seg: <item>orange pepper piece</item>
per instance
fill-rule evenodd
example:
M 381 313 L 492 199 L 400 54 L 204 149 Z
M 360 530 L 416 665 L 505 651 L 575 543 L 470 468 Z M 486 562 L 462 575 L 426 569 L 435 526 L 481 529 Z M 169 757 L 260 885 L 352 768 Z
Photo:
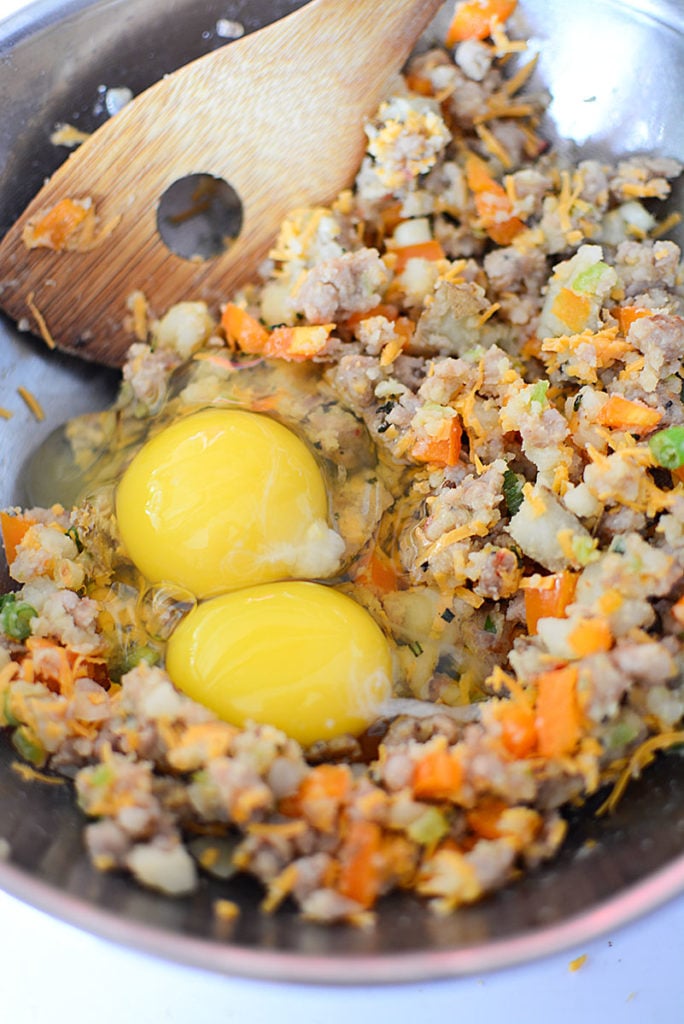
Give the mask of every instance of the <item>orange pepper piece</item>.
M 537 733 L 534 713 L 531 707 L 518 701 L 510 700 L 501 706 L 498 716 L 501 726 L 501 739 L 506 750 L 515 758 L 523 758 L 532 754 L 537 746 Z
M 536 724 L 539 754 L 545 757 L 560 757 L 571 754 L 575 750 L 581 735 L 580 715 L 577 694 L 578 669 L 574 666 L 568 665 L 542 673 L 537 679 Z
M 229 344 L 239 347 L 244 353 L 262 354 L 268 340 L 269 332 L 257 319 L 235 303 L 228 303 L 224 308 L 221 319 L 221 325 L 225 332 Z
M 335 324 L 312 325 L 289 327 L 276 327 L 269 334 L 263 351 L 266 355 L 280 358 L 290 361 L 305 361 L 316 355 L 324 349 Z
M 636 306 L 626 306 L 622 307 L 614 307 L 611 312 L 618 322 L 619 329 L 621 334 L 627 335 L 630 327 L 637 319 L 651 315 L 651 311 L 645 308 Z
M 336 888 L 341 894 L 367 908 L 372 906 L 379 895 L 382 879 L 381 851 L 382 841 L 382 832 L 380 826 L 373 822 L 362 820 L 351 820 L 347 831 L 340 857 L 340 872 Z
M 574 335 L 584 330 L 591 312 L 591 300 L 585 295 L 580 295 L 567 288 L 562 288 L 552 304 L 551 313 L 563 322 Z
M 444 746 L 436 747 L 427 753 L 415 766 L 413 781 L 413 791 L 416 798 L 439 799 L 452 799 L 458 795 L 463 781 L 463 768 L 457 756 Z
M 465 164 L 466 180 L 474 196 L 475 207 L 483 227 L 491 239 L 501 245 L 509 245 L 525 226 L 521 219 L 513 215 L 511 202 L 504 188 L 491 175 L 485 161 L 475 154 L 469 152 Z
M 564 617 L 567 606 L 573 601 L 577 580 L 575 574 L 565 571 L 545 576 L 540 580 L 538 585 L 525 587 L 524 592 L 526 621 L 529 635 L 536 635 L 538 620 L 544 617 Z
M 399 275 L 405 268 L 410 259 L 418 258 L 433 261 L 439 260 L 445 258 L 445 253 L 441 244 L 437 239 L 431 239 L 427 241 L 399 247 L 388 251 L 396 253 L 397 259 L 394 272 Z
M 490 36 L 494 23 L 503 24 L 511 15 L 516 7 L 516 0 L 465 0 L 456 6 L 455 13 L 447 31 L 445 42 L 447 47 L 451 47 L 464 40 L 473 39 L 481 40 Z
M 6 558 L 8 565 L 12 564 L 16 557 L 17 549 L 28 529 L 35 524 L 33 520 L 22 518 L 3 511 L 0 514 L 0 527 Z
M 363 568 L 356 577 L 355 581 L 372 587 L 382 593 L 388 593 L 398 589 L 399 578 L 394 565 L 387 555 L 379 549 L 375 547 Z
M 659 424 L 662 417 L 661 413 L 639 402 L 626 399 L 620 395 L 612 394 L 598 412 L 596 419 L 599 424 L 615 429 L 623 430 L 639 435 L 649 433 Z
M 321 831 L 330 832 L 335 829 L 340 806 L 344 803 L 350 790 L 351 780 L 349 769 L 344 765 L 321 764 L 313 769 L 301 782 L 297 795 L 298 808 L 302 815 Z
M 460 456 L 462 437 L 462 425 L 459 417 L 455 416 L 450 421 L 448 435 L 432 439 L 419 439 L 414 445 L 411 451 L 412 456 L 416 461 L 448 467 L 456 465 Z
M 469 827 L 481 837 L 487 839 L 496 839 L 501 837 L 498 825 L 501 816 L 508 806 L 504 801 L 495 798 L 491 798 L 484 801 L 478 806 L 467 812 L 466 819 Z
M 609 624 L 605 619 L 597 618 L 583 618 L 568 636 L 568 641 L 573 651 L 578 657 L 582 657 L 610 650 L 613 645 L 613 636 Z

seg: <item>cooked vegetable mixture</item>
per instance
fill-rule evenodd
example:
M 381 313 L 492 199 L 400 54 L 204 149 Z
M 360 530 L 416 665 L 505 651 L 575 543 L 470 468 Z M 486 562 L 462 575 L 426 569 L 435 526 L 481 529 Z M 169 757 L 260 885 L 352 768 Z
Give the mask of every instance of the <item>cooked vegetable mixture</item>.
M 173 895 L 192 892 L 204 871 L 222 877 L 246 871 L 263 882 L 266 913 L 290 898 L 310 920 L 366 922 L 378 899 L 395 888 L 413 890 L 441 914 L 478 899 L 556 853 L 567 831 L 562 809 L 612 783 L 608 806 L 657 751 L 684 741 L 684 316 L 680 250 L 663 236 L 674 220 L 657 209 L 682 167 L 672 159 L 650 156 L 566 166 L 538 134 L 545 98 L 524 90 L 535 64 L 515 35 L 515 2 L 458 3 L 445 46 L 412 58 L 399 89 L 367 125 L 368 148 L 354 186 L 328 208 L 293 210 L 256 282 L 213 311 L 197 300 L 154 311 L 154 296 L 130 296 L 132 343 L 115 408 L 70 422 L 64 432 L 82 481 L 76 503 L 2 512 L 2 535 L 15 590 L 0 599 L 0 718 L 19 754 L 37 770 L 73 777 L 92 862 Z M 229 422 L 243 433 L 217 458 L 214 440 Z

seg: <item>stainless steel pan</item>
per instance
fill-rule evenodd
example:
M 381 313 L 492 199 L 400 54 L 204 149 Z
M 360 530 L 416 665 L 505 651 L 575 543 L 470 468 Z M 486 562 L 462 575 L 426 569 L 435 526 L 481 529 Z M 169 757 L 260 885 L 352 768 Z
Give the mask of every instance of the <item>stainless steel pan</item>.
M 259 915 L 257 886 L 242 881 L 220 886 L 207 879 L 195 896 L 172 901 L 141 890 L 127 878 L 95 873 L 85 857 L 81 838 L 83 821 L 66 788 L 25 782 L 11 769 L 12 752 L 0 739 L 0 836 L 10 841 L 11 855 L 0 867 L 0 886 L 27 902 L 100 935 L 175 960 L 230 974 L 321 982 L 401 981 L 477 972 L 527 960 L 583 942 L 653 908 L 684 889 L 684 760 L 675 755 L 664 759 L 629 789 L 614 817 L 597 819 L 591 805 L 576 813 L 568 843 L 558 859 L 482 903 L 445 918 L 435 918 L 410 897 L 396 896 L 383 902 L 376 929 L 326 928 L 302 922 L 286 910 L 269 919 Z M 214 29 L 218 18 L 231 18 L 253 29 L 301 5 L 289 0 L 94 0 L 42 0 L 0 26 L 0 232 L 8 226 L 65 153 L 48 142 L 55 122 L 66 121 L 88 130 L 101 121 L 101 87 L 129 86 L 135 93 L 174 67 L 223 42 Z M 611 155 L 651 150 L 684 159 L 684 4 L 677 0 L 522 0 L 521 6 L 532 40 L 542 51 L 536 78 L 552 93 L 547 134 L 564 136 L 588 154 Z M 0 506 L 23 501 L 24 460 L 43 437 L 67 416 L 107 404 L 117 384 L 114 374 L 51 352 L 7 322 L 0 322 L 0 404 L 15 411 L 12 420 L 0 423 Z M 237 900 L 243 911 L 232 933 L 224 935 L 212 912 L 212 902 L 219 894 Z M 47 411 L 45 421 L 37 424 L 15 391 L 20 384 L 32 390 Z

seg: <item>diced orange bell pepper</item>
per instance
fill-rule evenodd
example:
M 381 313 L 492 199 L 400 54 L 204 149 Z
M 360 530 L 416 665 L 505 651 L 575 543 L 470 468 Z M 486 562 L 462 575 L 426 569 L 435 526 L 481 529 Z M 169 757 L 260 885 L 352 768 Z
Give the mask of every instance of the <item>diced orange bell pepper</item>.
M 660 422 L 663 414 L 639 402 L 626 399 L 620 395 L 612 394 L 600 409 L 595 420 L 600 424 L 610 428 L 627 431 L 639 436 L 651 432 Z
M 459 417 L 454 416 L 449 423 L 448 433 L 441 437 L 431 438 L 421 438 L 415 442 L 411 450 L 411 454 L 416 461 L 447 467 L 456 465 L 460 456 L 462 437 L 462 425 Z
M 612 315 L 616 318 L 619 328 L 621 334 L 626 335 L 634 322 L 638 319 L 652 314 L 652 310 L 637 306 L 625 306 L 623 307 L 614 307 L 611 311 Z
M 346 327 L 353 328 L 365 320 L 377 316 L 382 316 L 391 321 L 396 321 L 399 315 L 398 307 L 392 304 L 386 303 L 381 303 L 367 311 L 352 313 L 345 322 Z
M 543 576 L 536 585 L 525 585 L 524 592 L 526 621 L 529 635 L 535 635 L 537 631 L 537 625 L 540 618 L 549 617 L 562 618 L 565 614 L 566 608 L 573 601 L 577 579 L 576 574 L 566 571 Z
M 503 188 L 496 183 L 496 188 L 475 195 L 475 206 L 483 226 L 491 239 L 501 246 L 508 246 L 525 227 L 523 220 L 511 215 L 511 204 Z
M 408 73 L 405 77 L 407 87 L 412 91 L 420 95 L 427 96 L 432 96 L 434 92 L 433 86 L 431 80 L 425 76 L 420 75 L 416 73 Z
M 575 749 L 581 736 L 581 724 L 577 693 L 578 671 L 575 666 L 568 665 L 543 673 L 537 677 L 536 728 L 538 739 L 538 753 L 544 757 L 560 757 L 571 754 Z
M 280 358 L 290 361 L 305 361 L 320 353 L 325 347 L 335 324 L 311 325 L 288 327 L 276 327 L 270 333 L 264 347 L 264 353 L 268 356 Z
M 405 268 L 410 259 L 424 259 L 430 261 L 435 261 L 445 258 L 445 253 L 441 244 L 438 240 L 433 239 L 423 242 L 399 247 L 390 251 L 395 253 L 397 257 L 395 268 L 395 273 L 400 274 Z
M 524 222 L 513 214 L 513 209 L 509 198 L 504 188 L 491 175 L 485 161 L 474 153 L 468 153 L 465 164 L 466 181 L 474 196 L 475 207 L 483 227 L 491 239 L 501 245 L 509 245 L 525 226 Z
M 225 332 L 229 344 L 236 345 L 245 353 L 256 354 L 262 354 L 269 338 L 269 332 L 257 319 L 235 303 L 228 303 L 224 308 L 221 319 L 221 325 Z
M 297 794 L 298 811 L 316 828 L 324 832 L 331 832 L 335 828 L 340 807 L 345 801 L 351 788 L 351 776 L 347 765 L 321 764 L 312 769 L 302 781 Z
M 473 153 L 468 153 L 465 162 L 465 171 L 467 183 L 472 192 L 476 194 L 482 192 L 491 190 L 492 185 L 498 184 L 492 177 L 487 164 L 485 160 Z
M 447 46 L 451 47 L 464 40 L 473 39 L 483 40 L 489 36 L 495 23 L 503 24 L 512 14 L 516 7 L 516 0 L 465 0 L 456 5 L 455 13 L 447 31 L 445 42 Z
M 398 573 L 394 565 L 387 555 L 380 548 L 374 548 L 362 569 L 355 578 L 356 582 L 369 586 L 384 594 L 397 590 L 399 581 Z
M 614 639 L 609 623 L 603 618 L 582 618 L 568 636 L 568 643 L 577 657 L 584 657 L 593 654 L 610 650 L 613 645 Z
M 494 798 L 490 798 L 468 811 L 466 817 L 467 823 L 471 829 L 483 838 L 492 840 L 500 838 L 500 832 L 498 826 L 501 816 L 508 806 L 504 801 Z
M 3 511 L 0 514 L 0 528 L 7 562 L 10 566 L 14 561 L 16 557 L 16 550 L 29 528 L 34 525 L 34 521 L 30 519 L 26 519 Z
M 344 896 L 356 902 L 365 908 L 371 907 L 379 895 L 382 879 L 381 849 L 382 845 L 382 829 L 374 822 L 359 819 L 350 821 L 340 855 L 340 871 L 337 883 L 337 890 Z
M 591 313 L 591 301 L 588 296 L 579 294 L 567 288 L 561 288 L 552 305 L 551 311 L 567 328 L 572 334 L 577 334 L 585 329 Z
M 534 711 L 530 706 L 519 701 L 510 700 L 502 703 L 499 707 L 497 716 L 501 726 L 501 739 L 507 751 L 515 758 L 523 758 L 531 755 L 535 750 L 537 743 L 537 734 Z
M 415 767 L 413 781 L 413 794 L 420 799 L 454 799 L 459 793 L 463 780 L 463 768 L 456 754 L 443 746 L 439 746 L 432 749 L 419 760 Z

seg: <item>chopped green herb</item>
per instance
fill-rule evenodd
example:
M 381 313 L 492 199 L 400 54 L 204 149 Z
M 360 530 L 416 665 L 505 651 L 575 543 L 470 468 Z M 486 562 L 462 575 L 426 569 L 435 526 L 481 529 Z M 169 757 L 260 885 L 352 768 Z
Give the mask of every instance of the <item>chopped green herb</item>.
M 130 647 L 120 650 L 117 656 L 110 665 L 110 677 L 117 682 L 127 673 L 143 661 L 152 666 L 160 661 L 160 653 L 150 645 L 140 645 Z
M 478 344 L 462 353 L 461 358 L 466 361 L 472 363 L 479 362 L 483 355 L 485 350 L 482 346 Z
M 441 613 L 441 618 L 445 621 L 449 623 L 453 621 L 455 617 L 454 613 L 451 609 L 447 608 Z
M 514 554 L 516 558 L 517 565 L 520 569 L 525 563 L 525 558 L 523 554 L 522 549 L 516 544 L 510 544 L 509 548 Z
M 573 403 L 573 410 L 578 411 L 582 403 L 583 396 L 580 391 L 576 396 Z
M 543 406 L 548 402 L 547 393 L 549 386 L 549 381 L 539 380 L 532 387 L 530 393 L 529 404 L 537 403 Z
M 505 470 L 503 480 L 503 494 L 508 512 L 512 516 L 518 512 L 523 501 L 523 478 L 510 469 Z
M 46 758 L 46 752 L 44 748 L 37 738 L 27 726 L 23 725 L 13 731 L 12 742 L 15 748 L 22 758 L 28 761 L 36 767 L 41 767 L 45 764 Z
M 579 565 L 585 566 L 597 560 L 600 556 L 597 550 L 598 543 L 595 538 L 579 535 L 574 535 L 572 539 L 572 548 L 576 560 Z
M 0 607 L 0 630 L 7 636 L 20 642 L 28 638 L 31 633 L 30 621 L 37 616 L 37 610 L 26 602 L 16 600 L 16 594 L 5 594 Z
M 638 730 L 634 724 L 626 722 L 618 722 L 608 734 L 607 743 L 608 748 L 612 750 L 620 750 L 634 740 L 638 734 Z
M 114 775 L 113 768 L 108 764 L 100 764 L 89 771 L 89 781 L 91 785 L 98 788 L 108 786 L 113 779 Z
M 492 615 L 487 614 L 484 624 L 483 629 L 489 633 L 496 634 L 497 632 L 497 628 L 495 623 L 491 616 Z
M 13 713 L 11 705 L 11 695 L 9 690 L 6 690 L 4 694 L 2 713 L 3 724 L 15 727 L 21 724 L 21 721 Z
M 594 294 L 605 272 L 611 268 L 604 261 L 599 261 L 579 272 L 571 283 L 571 288 L 576 292 Z
M 676 425 L 657 432 L 649 438 L 648 443 L 652 456 L 659 466 L 669 469 L 677 469 L 684 465 L 684 426 Z
M 406 830 L 409 837 L 415 842 L 428 846 L 438 842 L 449 832 L 449 824 L 443 813 L 435 807 L 430 807 L 410 824 Z
M 127 667 L 126 670 L 133 668 L 142 662 L 145 662 L 150 665 L 154 665 L 158 663 L 160 659 L 160 653 L 149 645 L 144 645 L 131 648 L 126 655 L 125 662 Z
M 75 526 L 71 526 L 66 532 L 66 535 L 71 538 L 76 546 L 78 553 L 80 553 L 84 550 L 78 531 Z
M 421 644 L 417 641 L 413 641 L 408 644 L 409 650 L 413 653 L 415 657 L 419 657 L 423 653 L 423 649 Z

